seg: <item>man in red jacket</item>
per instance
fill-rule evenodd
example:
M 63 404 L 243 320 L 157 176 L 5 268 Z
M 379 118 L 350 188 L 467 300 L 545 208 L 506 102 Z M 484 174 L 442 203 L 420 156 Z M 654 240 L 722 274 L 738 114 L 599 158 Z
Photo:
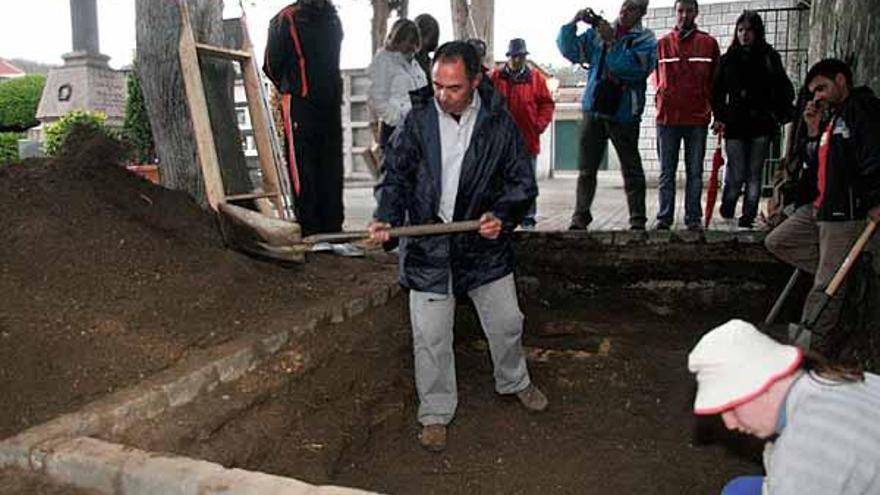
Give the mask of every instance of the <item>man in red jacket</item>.
M 533 168 L 536 168 L 536 158 L 540 151 L 540 136 L 552 120 L 555 108 L 555 104 L 549 91 L 546 80 L 538 70 L 531 69 L 526 63 L 527 49 L 524 39 L 517 38 L 510 40 L 507 54 L 508 60 L 502 69 L 494 69 L 490 74 L 490 78 L 496 90 L 506 98 L 508 108 L 525 141 L 530 154 Z M 536 204 L 534 200 L 521 225 L 524 229 L 533 230 L 536 226 Z
M 676 15 L 676 25 L 673 30 L 658 41 L 658 64 L 655 72 L 657 117 L 657 149 L 661 167 L 659 186 L 659 207 L 656 226 L 657 230 L 667 230 L 674 222 L 675 200 L 675 182 L 680 144 L 684 139 L 685 147 L 686 185 L 685 194 L 685 220 L 688 230 L 700 230 L 702 215 L 701 205 L 702 175 L 708 125 L 711 117 L 711 101 L 713 77 L 720 58 L 718 43 L 711 35 L 696 28 L 695 19 L 698 13 L 697 0 L 678 0 L 675 5 Z

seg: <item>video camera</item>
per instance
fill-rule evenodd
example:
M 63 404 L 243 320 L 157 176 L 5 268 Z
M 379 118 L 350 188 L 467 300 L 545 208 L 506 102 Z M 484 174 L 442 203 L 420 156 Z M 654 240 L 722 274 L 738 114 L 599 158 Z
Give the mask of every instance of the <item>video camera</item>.
M 580 11 L 578 16 L 578 20 L 582 21 L 588 24 L 593 27 L 595 27 L 601 23 L 606 21 L 602 16 L 598 14 L 592 9 L 588 7 Z

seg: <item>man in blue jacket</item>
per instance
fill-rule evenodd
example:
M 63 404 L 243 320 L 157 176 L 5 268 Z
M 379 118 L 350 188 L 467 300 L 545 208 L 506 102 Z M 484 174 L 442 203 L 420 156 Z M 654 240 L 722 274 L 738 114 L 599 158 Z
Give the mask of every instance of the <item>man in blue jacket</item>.
M 645 177 L 638 149 L 639 127 L 645 103 L 646 81 L 656 65 L 656 40 L 653 32 L 642 27 L 641 20 L 647 10 L 648 0 L 625 0 L 620 9 L 618 19 L 611 24 L 594 16 L 586 9 L 579 11 L 571 21 L 560 29 L 556 43 L 562 55 L 573 63 L 590 65 L 582 106 L 584 114 L 580 139 L 576 204 L 569 229 L 584 231 L 593 219 L 590 211 L 596 188 L 596 175 L 610 138 L 619 156 L 629 210 L 631 229 L 644 230 L 646 222 L 645 195 Z M 583 21 L 592 25 L 582 35 L 577 35 L 577 24 Z
M 458 40 L 440 46 L 435 55 L 432 72 L 433 96 L 429 87 L 413 95 L 413 109 L 391 137 L 384 159 L 385 174 L 375 189 L 378 205 L 369 229 L 372 241 L 392 247 L 387 228 L 408 224 L 424 224 L 480 219 L 480 231 L 461 234 L 404 238 L 400 241 L 400 282 L 410 290 L 410 313 L 413 336 L 415 377 L 419 400 L 418 419 L 421 424 L 420 444 L 429 451 L 442 451 L 446 446 L 447 427 L 458 406 L 453 346 L 453 327 L 456 298 L 465 295 L 472 299 L 489 342 L 497 393 L 514 395 L 532 412 L 547 408 L 547 397 L 531 383 L 521 343 L 523 320 L 517 301 L 513 272 L 512 233 L 538 193 L 528 149 L 501 96 L 481 81 L 480 61 L 473 45 Z

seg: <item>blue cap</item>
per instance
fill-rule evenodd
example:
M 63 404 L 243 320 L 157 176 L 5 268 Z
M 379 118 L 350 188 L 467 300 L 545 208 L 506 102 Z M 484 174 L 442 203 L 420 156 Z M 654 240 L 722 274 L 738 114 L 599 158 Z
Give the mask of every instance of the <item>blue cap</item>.
M 528 55 L 529 53 L 527 50 L 525 40 L 520 38 L 516 38 L 509 41 L 508 50 L 505 56 L 512 57 L 510 56 Z

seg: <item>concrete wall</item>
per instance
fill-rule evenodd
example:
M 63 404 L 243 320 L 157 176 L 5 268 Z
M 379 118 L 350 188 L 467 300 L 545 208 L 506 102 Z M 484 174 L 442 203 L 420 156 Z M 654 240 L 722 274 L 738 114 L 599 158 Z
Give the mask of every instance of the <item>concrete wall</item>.
M 837 57 L 848 61 L 853 66 L 855 83 L 859 85 L 866 84 L 872 87 L 874 91 L 880 93 L 880 19 L 880 0 L 813 0 L 811 14 L 811 34 L 809 56 L 811 63 L 827 57 Z

